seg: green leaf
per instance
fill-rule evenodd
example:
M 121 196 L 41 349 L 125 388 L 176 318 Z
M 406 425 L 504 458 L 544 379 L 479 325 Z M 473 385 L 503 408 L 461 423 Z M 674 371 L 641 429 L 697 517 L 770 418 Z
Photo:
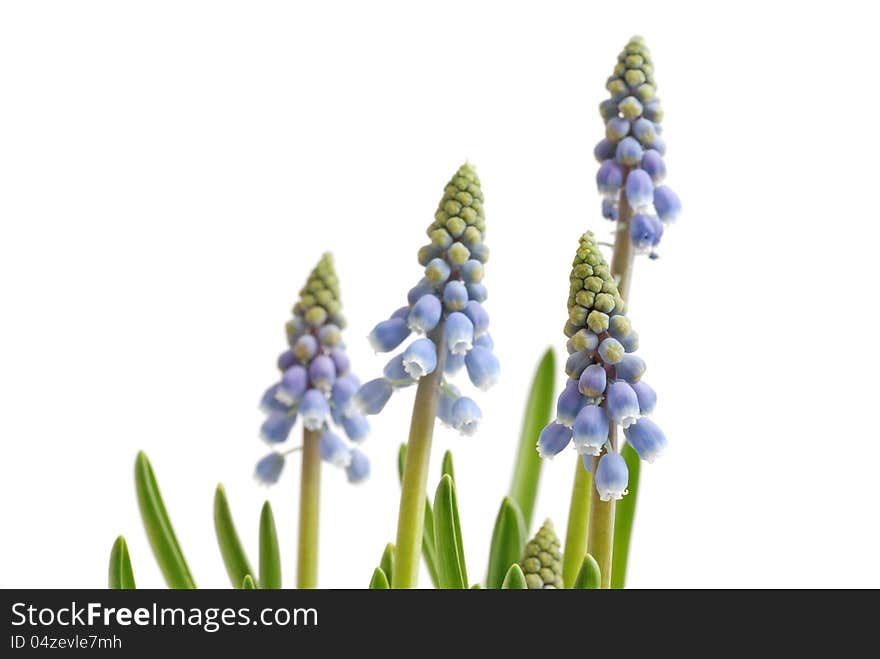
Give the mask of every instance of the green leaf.
M 553 412 L 553 399 L 556 367 L 553 349 L 547 349 L 536 370 L 526 404 L 522 425 L 516 462 L 509 495 L 518 504 L 523 516 L 526 529 L 530 528 L 538 487 L 542 462 L 535 449 L 541 430 L 550 422 Z
M 572 587 L 574 589 L 599 589 L 601 585 L 601 579 L 600 568 L 598 564 L 591 554 L 587 553 L 584 558 L 581 568 Z
M 444 474 L 436 491 L 434 502 L 434 520 L 435 542 L 437 553 L 437 564 L 440 588 L 455 589 L 468 589 L 468 583 L 454 483 L 449 474 Z
M 494 589 L 500 588 L 511 564 L 516 562 L 520 559 L 526 540 L 526 532 L 522 515 L 515 501 L 509 497 L 504 497 L 496 517 L 491 543 L 488 569 L 486 581 L 487 588 Z
M 192 589 L 196 587 L 166 511 L 152 468 L 146 455 L 142 451 L 137 454 L 135 466 L 135 483 L 138 502 L 143 524 L 155 558 L 168 586 L 173 589 Z
M 641 462 L 635 450 L 627 442 L 621 451 L 629 471 L 628 494 L 617 502 L 615 514 L 612 561 L 611 584 L 612 589 L 624 589 L 628 561 L 628 557 L 635 515 L 639 484 Z
M 592 475 L 585 467 L 581 459 L 574 459 L 575 471 L 570 499 L 568 518 L 563 554 L 563 578 L 564 588 L 571 589 L 582 565 L 583 557 L 587 551 L 588 542 L 592 484 Z
M 435 588 L 439 588 L 439 578 L 437 568 L 437 563 L 435 541 L 434 522 L 432 508 L 427 496 L 425 497 L 425 511 L 423 531 L 422 554 L 432 582 Z M 403 471 L 407 448 L 406 444 L 401 444 L 398 455 L 398 476 L 402 480 Z
M 241 589 L 256 589 L 257 587 L 251 575 L 247 573 L 244 577 L 241 584 Z
M 402 443 L 399 448 L 398 457 L 398 474 L 400 479 L 402 479 L 404 469 L 405 461 L 407 450 L 407 445 L 404 443 Z
M 259 584 L 261 589 L 280 589 L 282 585 L 280 551 L 274 518 L 269 501 L 265 501 L 261 513 L 259 532 Z
M 395 547 L 393 543 L 388 543 L 385 548 L 380 561 L 380 567 L 388 579 L 390 583 L 393 578 L 394 555 Z
M 109 588 L 123 590 L 136 588 L 128 550 L 126 542 L 123 536 L 119 536 L 116 540 L 111 550 L 109 565 Z
M 518 564 L 514 563 L 510 567 L 507 572 L 501 585 L 501 589 L 528 589 L 524 573 Z
M 476 583 L 471 586 L 471 589 L 477 590 L 478 589 L 482 589 L 482 586 L 478 583 Z
M 377 567 L 374 571 L 369 585 L 369 589 L 382 589 L 386 590 L 390 589 L 389 580 L 385 573 L 381 567 Z
M 245 576 L 254 574 L 250 565 L 234 525 L 223 485 L 218 483 L 215 494 L 214 503 L 214 521 L 216 536 L 226 569 L 233 587 L 240 588 Z
M 442 462 L 442 474 L 449 475 L 453 482 L 455 481 L 454 471 L 453 464 L 452 455 L 451 451 L 447 450 L 444 454 Z

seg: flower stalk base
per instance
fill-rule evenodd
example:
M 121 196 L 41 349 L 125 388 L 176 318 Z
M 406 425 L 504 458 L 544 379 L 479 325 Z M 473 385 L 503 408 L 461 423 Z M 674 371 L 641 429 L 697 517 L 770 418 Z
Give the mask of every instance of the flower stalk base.
M 614 523 L 616 500 L 601 501 L 597 488 L 593 487 L 591 491 L 589 522 L 588 551 L 595 559 L 599 566 L 601 578 L 601 588 L 608 590 L 611 586 L 612 561 L 613 549 Z M 594 473 L 598 467 L 599 457 L 594 457 L 592 466 Z
M 404 467 L 395 552 L 395 562 L 391 587 L 395 589 L 417 588 L 421 553 L 424 521 L 427 474 L 429 465 L 433 433 L 440 395 L 440 386 L 443 373 L 444 352 L 439 350 L 438 363 L 433 372 L 419 379 L 414 405 Z M 431 335 L 437 345 L 443 345 L 443 329 L 441 324 Z
M 300 496 L 299 529 L 297 567 L 297 589 L 312 589 L 317 587 L 320 496 L 320 477 L 321 467 L 320 444 L 320 432 L 304 429 L 302 453 L 302 466 Z

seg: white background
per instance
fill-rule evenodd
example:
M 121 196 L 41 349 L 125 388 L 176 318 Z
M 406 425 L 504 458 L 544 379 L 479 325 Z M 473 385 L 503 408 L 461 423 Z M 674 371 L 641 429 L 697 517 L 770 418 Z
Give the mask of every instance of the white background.
M 4 2 L 0 11 L 0 443 L 0 584 L 7 587 L 104 586 L 110 545 L 120 532 L 129 540 L 138 585 L 163 585 L 140 525 L 132 482 L 134 454 L 147 450 L 198 585 L 227 586 L 210 512 L 214 486 L 222 480 L 254 561 L 260 503 L 269 496 L 280 528 L 288 586 L 293 580 L 298 479 L 295 467 L 267 494 L 250 477 L 260 455 L 258 397 L 273 378 L 289 309 L 309 270 L 325 248 L 335 251 L 350 325 L 346 338 L 361 378 L 376 377 L 384 362 L 363 340 L 372 325 L 396 308 L 421 273 L 414 257 L 448 178 L 466 158 L 477 165 L 487 201 L 489 308 L 504 380 L 480 399 L 486 421 L 478 436 L 466 440 L 438 428 L 430 482 L 433 491 L 442 449 L 454 449 L 465 546 L 473 581 L 483 575 L 494 514 L 507 488 L 527 384 L 540 353 L 549 344 L 562 350 L 568 270 L 577 237 L 588 228 L 607 236 L 593 182 L 592 148 L 604 130 L 596 109 L 617 54 L 632 33 L 644 34 L 654 56 L 669 148 L 669 181 L 685 203 L 685 214 L 663 239 L 660 261 L 637 263 L 631 307 L 671 448 L 665 459 L 645 467 L 630 573 L 631 586 L 879 586 L 877 390 L 878 106 L 876 23 L 869 3 L 519 3 L 449 2 L 436 3 Z M 325 587 L 365 586 L 386 542 L 395 535 L 398 490 L 395 456 L 408 427 L 411 391 L 393 398 L 365 446 L 375 467 L 371 482 L 353 489 L 339 471 L 325 465 L 320 580 Z M 535 522 L 548 515 L 564 530 L 574 457 L 565 453 L 545 469 Z

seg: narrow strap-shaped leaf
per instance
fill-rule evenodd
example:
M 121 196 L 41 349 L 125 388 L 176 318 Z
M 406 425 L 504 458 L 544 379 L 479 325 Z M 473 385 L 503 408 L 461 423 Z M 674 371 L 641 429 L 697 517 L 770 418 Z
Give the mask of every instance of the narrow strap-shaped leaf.
M 395 547 L 393 543 L 388 543 L 383 552 L 380 562 L 380 567 L 390 582 L 393 580 L 394 557 Z
M 398 455 L 398 472 L 399 478 L 402 478 L 407 450 L 407 445 L 404 443 L 402 443 L 399 448 Z
M 136 458 L 135 469 L 135 483 L 138 502 L 143 524 L 155 558 L 170 589 L 192 589 L 196 587 L 166 511 L 152 468 L 146 455 L 141 451 Z
M 243 579 L 241 585 L 241 589 L 247 590 L 248 589 L 255 589 L 258 587 L 249 573 Z
M 515 501 L 509 497 L 504 497 L 497 515 L 492 537 L 486 583 L 487 588 L 494 589 L 500 588 L 511 564 L 516 563 L 521 556 L 525 542 L 526 532 L 522 516 Z
M 441 588 L 454 589 L 468 589 L 468 584 L 457 503 L 454 484 L 452 479 L 448 474 L 444 474 L 436 491 L 434 502 L 434 524 L 438 574 Z
M 126 542 L 123 536 L 119 536 L 116 540 L 111 550 L 109 565 L 109 588 L 123 590 L 136 588 L 128 550 Z
M 426 495 L 422 553 L 432 582 L 435 588 L 439 588 L 439 578 L 437 564 L 437 552 L 435 542 L 434 517 L 432 508 Z
M 522 425 L 516 462 L 509 492 L 510 497 L 517 502 L 524 518 L 526 530 L 531 527 L 532 516 L 541 472 L 542 462 L 536 451 L 536 444 L 541 431 L 550 421 L 553 410 L 553 400 L 555 377 L 555 359 L 553 349 L 548 349 L 540 361 L 534 376 L 526 404 Z
M 636 509 L 641 463 L 639 456 L 627 442 L 621 451 L 629 472 L 628 489 L 628 494 L 617 502 L 615 513 L 611 583 L 613 589 L 624 589 L 628 561 L 628 557 Z
M 369 589 L 383 589 L 387 590 L 390 589 L 388 578 L 381 567 L 377 567 L 374 571 L 369 585 Z
M 591 554 L 587 553 L 584 558 L 582 566 L 574 582 L 573 589 L 599 589 L 601 585 L 601 579 L 600 568 L 598 564 Z
M 528 589 L 527 583 L 523 571 L 517 563 L 513 563 L 509 568 L 505 576 L 500 589 Z
M 234 525 L 223 485 L 219 483 L 215 491 L 214 506 L 214 521 L 216 536 L 223 560 L 233 588 L 240 588 L 245 576 L 254 574 L 250 565 Z
M 270 502 L 266 501 L 263 506 L 261 513 L 259 533 L 259 587 L 263 589 L 280 589 L 282 585 L 282 580 L 280 552 L 276 528 Z
M 455 480 L 454 469 L 452 455 L 451 451 L 447 450 L 444 454 L 442 462 L 442 474 L 449 475 L 452 479 L 454 483 Z
M 427 495 L 425 501 L 425 509 L 422 550 L 424 560 L 432 582 L 435 588 L 440 588 L 437 567 L 433 513 L 431 505 Z M 401 444 L 398 455 L 398 476 L 402 479 L 403 470 L 405 462 L 406 452 L 406 444 Z

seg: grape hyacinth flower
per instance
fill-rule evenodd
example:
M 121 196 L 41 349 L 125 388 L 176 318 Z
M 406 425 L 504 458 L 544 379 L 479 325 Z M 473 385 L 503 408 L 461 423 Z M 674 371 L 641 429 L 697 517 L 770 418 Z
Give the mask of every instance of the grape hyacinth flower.
M 570 355 L 566 367 L 568 379 L 557 403 L 557 417 L 541 433 L 536 447 L 541 457 L 550 458 L 572 445 L 594 476 L 594 501 L 590 524 L 590 544 L 606 542 L 607 547 L 595 547 L 589 551 L 599 562 L 603 580 L 610 579 L 610 539 L 600 526 L 609 517 L 613 525 L 613 502 L 627 494 L 627 467 L 619 452 L 618 425 L 641 459 L 652 462 L 666 447 L 666 439 L 659 427 L 648 417 L 656 403 L 656 394 L 642 379 L 646 367 L 643 359 L 634 353 L 638 343 L 631 340 L 635 333 L 626 315 L 626 305 L 602 256 L 592 232 L 582 235 L 572 267 L 568 303 L 569 316 L 564 328 Z
M 362 482 L 369 474 L 369 460 L 364 453 L 349 444 L 362 442 L 369 431 L 368 421 L 352 400 L 362 384 L 351 371 L 351 364 L 341 337 L 346 323 L 341 311 L 339 285 L 330 253 L 323 256 L 308 278 L 286 326 L 288 349 L 278 358 L 279 380 L 267 389 L 261 400 L 261 407 L 267 416 L 261 427 L 261 438 L 273 445 L 283 444 L 288 440 L 297 420 L 302 419 L 304 444 L 282 451 L 276 450 L 260 460 L 255 471 L 258 481 L 268 485 L 278 481 L 287 455 L 301 449 L 303 453 L 300 504 L 300 540 L 297 581 L 299 589 L 315 587 L 317 574 L 317 551 L 320 466 L 322 460 L 345 471 L 349 482 Z
M 426 230 L 431 242 L 418 251 L 419 262 L 425 269 L 423 279 L 408 293 L 408 305 L 377 324 L 367 338 L 376 352 L 390 352 L 402 346 L 411 334 L 417 337 L 388 362 L 382 377 L 365 383 L 355 396 L 354 402 L 364 414 L 372 415 L 380 413 L 394 391 L 412 385 L 442 366 L 441 386 L 447 384 L 447 378 L 464 368 L 472 384 L 483 391 L 492 386 L 499 376 L 499 363 L 494 354 L 488 332 L 489 316 L 484 307 L 485 289 L 481 283 L 489 250 L 483 242 L 485 226 L 479 180 L 473 167 L 465 163 L 446 187 L 433 223 Z M 473 413 L 454 427 L 463 434 L 473 434 L 475 422 L 481 415 L 474 401 L 467 405 Z
M 418 250 L 418 261 L 424 269 L 422 278 L 407 294 L 407 304 L 376 325 L 367 338 L 376 352 L 400 351 L 386 364 L 382 377 L 367 381 L 354 396 L 353 403 L 362 414 L 373 415 L 380 413 L 396 390 L 417 384 L 416 398 L 405 466 L 392 587 L 415 587 L 419 563 L 425 491 L 424 473 L 427 467 L 435 417 L 467 437 L 477 431 L 482 414 L 475 400 L 461 394 L 448 380 L 463 369 L 476 389 L 485 390 L 497 381 L 500 369 L 489 333 L 489 316 L 483 305 L 488 292 L 482 281 L 489 252 L 484 242 L 485 226 L 482 190 L 474 166 L 462 165 L 446 186 L 433 222 L 426 231 L 431 242 Z
M 653 63 L 643 38 L 634 36 L 625 47 L 606 86 L 611 96 L 600 104 L 600 113 L 606 124 L 605 137 L 593 150 L 600 164 L 596 181 L 602 200 L 602 216 L 615 222 L 616 229 L 611 262 L 611 272 L 624 301 L 628 300 L 636 253 L 647 253 L 652 260 L 657 257 L 656 249 L 667 225 L 675 221 L 681 212 L 681 203 L 675 192 L 666 185 L 666 146 L 663 136 L 663 110 L 657 97 Z M 634 470 L 631 491 L 624 504 L 623 523 L 616 532 L 621 537 L 614 559 L 615 587 L 623 587 L 628 553 L 630 532 L 638 491 L 638 472 Z M 639 380 L 643 362 L 627 358 L 616 366 L 618 378 L 629 383 L 635 392 L 642 415 L 648 414 L 657 398 L 653 390 Z M 565 585 L 574 579 L 577 566 L 567 558 L 582 553 L 586 545 L 586 531 L 573 541 L 570 532 L 566 537 Z M 583 500 L 590 486 L 580 471 L 576 475 L 572 500 Z M 638 336 L 634 331 L 624 336 L 615 336 L 628 354 L 638 348 Z M 623 455 L 631 470 L 644 455 L 636 455 L 637 442 L 628 442 Z M 619 386 L 611 400 L 633 404 L 630 395 L 618 399 L 618 395 L 627 393 Z
M 600 113 L 606 124 L 605 136 L 594 149 L 594 154 L 600 165 L 596 179 L 598 189 L 602 197 L 602 216 L 617 223 L 617 230 L 627 243 L 625 252 L 618 258 L 631 258 L 630 252 L 645 252 L 655 257 L 665 226 L 675 221 L 681 210 L 681 204 L 676 194 L 664 182 L 666 171 L 664 159 L 666 148 L 662 135 L 663 110 L 657 97 L 653 63 L 643 38 L 636 36 L 631 39 L 620 54 L 612 75 L 605 85 L 611 96 L 600 104 Z M 622 296 L 627 297 L 627 283 L 625 277 L 620 287 Z M 615 274 L 621 270 L 613 267 Z
M 351 442 L 359 442 L 365 437 L 368 427 L 365 417 L 350 403 L 361 384 L 351 371 L 341 332 L 345 325 L 339 298 L 339 288 L 331 254 L 323 255 L 300 293 L 300 299 L 293 308 L 293 316 L 286 326 L 287 338 L 290 348 L 279 357 L 280 379 L 265 392 L 260 406 L 268 415 L 261 428 L 261 438 L 272 444 L 284 443 L 288 439 L 297 419 L 301 419 L 306 430 L 317 432 L 319 437 L 329 434 L 331 425 L 337 425 Z M 348 466 L 349 460 L 326 460 L 343 468 Z M 261 477 L 258 471 L 257 478 L 266 484 L 270 481 Z M 349 453 L 355 449 L 342 444 Z

